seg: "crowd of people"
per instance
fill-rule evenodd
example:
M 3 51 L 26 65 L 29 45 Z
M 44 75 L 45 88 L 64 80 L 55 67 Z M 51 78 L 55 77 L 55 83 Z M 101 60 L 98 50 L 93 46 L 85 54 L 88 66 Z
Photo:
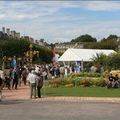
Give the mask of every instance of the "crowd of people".
M 29 84 L 30 88 L 30 97 L 31 99 L 33 94 L 34 98 L 36 98 L 36 96 L 41 97 L 41 89 L 43 85 L 43 79 L 47 80 L 49 76 L 52 79 L 59 77 L 63 77 L 69 73 L 72 72 L 74 72 L 73 69 L 67 66 L 56 64 L 57 65 L 50 64 L 48 64 L 43 65 L 34 65 L 31 67 L 25 66 L 21 67 L 17 67 L 8 69 L 3 70 L 5 71 L 0 71 L 0 96 L 2 96 L 2 88 L 3 90 L 5 86 L 6 88 L 7 86 L 8 90 L 14 89 L 17 90 L 19 86 L 20 87 L 22 86 L 20 85 L 25 85 Z M 37 93 L 38 95 L 35 94 Z M 24 84 L 21 84 L 22 83 Z
M 41 68 L 40 70 L 40 67 L 35 67 L 35 66 L 30 68 L 25 66 L 24 67 L 20 67 L 12 68 L 2 71 L 0 71 L 0 100 L 2 96 L 2 89 L 6 88 L 4 87 L 8 88 L 8 90 L 14 89 L 17 90 L 19 86 L 20 87 L 22 86 L 20 85 L 25 85 L 29 84 L 31 93 L 32 96 L 32 92 L 36 93 L 34 92 L 35 91 L 37 87 L 38 91 L 38 96 L 40 99 L 41 95 L 40 89 L 42 88 L 43 82 L 42 83 L 43 79 L 43 75 L 42 75 L 45 69 Z M 36 85 L 34 90 L 33 92 L 33 86 L 32 83 L 34 80 L 35 84 Z M 36 98 L 36 95 L 33 97 Z
M 14 89 L 17 90 L 21 85 L 25 85 L 29 84 L 30 88 L 30 98 L 34 97 L 35 100 L 36 96 L 39 98 L 41 98 L 41 89 L 43 85 L 43 80 L 45 80 L 49 78 L 53 79 L 55 78 L 67 76 L 70 73 L 79 71 L 80 73 L 80 70 L 76 69 L 76 66 L 67 66 L 58 64 L 52 65 L 54 64 L 46 64 L 42 65 L 34 65 L 31 67 L 26 66 L 20 67 L 11 68 L 3 71 L 0 71 L 0 98 L 2 95 L 2 89 L 7 86 L 8 90 Z M 108 79 L 109 81 L 107 85 L 107 88 L 116 88 L 120 87 L 120 84 L 118 75 L 114 76 L 111 74 L 110 74 Z M 37 96 L 36 94 L 37 92 Z M 24 84 L 21 84 L 22 83 Z
M 107 88 L 119 88 L 120 86 L 120 81 L 117 73 L 115 76 L 112 74 L 110 74 L 108 78 L 108 80 L 109 80 L 107 84 Z

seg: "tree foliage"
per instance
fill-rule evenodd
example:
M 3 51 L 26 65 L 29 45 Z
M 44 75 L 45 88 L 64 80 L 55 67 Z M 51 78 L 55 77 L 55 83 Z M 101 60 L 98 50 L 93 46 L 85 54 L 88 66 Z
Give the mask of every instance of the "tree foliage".
M 108 56 L 104 55 L 106 54 L 100 53 L 102 54 L 96 54 L 96 56 L 93 56 L 92 60 L 94 64 L 95 65 L 99 67 L 103 66 L 106 70 L 107 68 Z
M 108 59 L 107 64 L 109 69 L 120 69 L 120 53 L 118 51 L 118 53 L 110 55 L 109 57 L 108 55 Z
M 107 56 L 103 54 L 98 54 L 92 58 L 93 62 L 94 66 L 95 65 L 103 66 L 105 70 L 119 69 L 120 69 L 120 53 L 119 52 L 117 53 L 111 54 L 108 56 Z
M 15 56 L 19 57 L 23 57 L 25 56 L 24 53 L 25 52 L 29 50 L 30 48 L 29 49 L 30 42 L 26 40 L 22 40 L 24 39 L 20 40 L 0 40 L 0 58 L 2 59 L 3 56 L 11 57 Z M 34 44 L 33 46 L 33 50 L 35 50 L 39 51 L 39 61 L 43 62 L 44 61 L 46 63 L 50 63 L 52 59 L 52 51 L 46 48 L 43 48 Z M 34 56 L 33 60 L 35 61 L 38 60 L 37 56 Z
M 91 43 L 89 43 L 85 44 L 84 47 L 84 48 L 91 49 L 111 49 L 115 50 L 117 48 L 117 44 L 115 42 L 111 41 L 107 41 L 103 42 Z
M 71 40 L 71 42 L 96 42 L 97 40 L 97 39 L 92 37 L 91 35 L 85 34 L 86 35 L 82 35 L 76 38 Z
M 114 41 L 115 40 L 116 41 L 118 37 L 117 35 L 112 35 L 112 34 L 108 36 L 107 39 L 108 40 L 113 40 Z
M 116 50 L 118 48 L 117 39 L 118 37 L 115 35 L 110 35 L 106 38 L 104 38 L 100 41 L 92 43 L 88 43 L 84 45 L 84 48 L 95 49 L 111 49 Z
M 103 43 L 104 42 L 110 42 L 117 43 L 117 40 L 118 36 L 116 35 L 110 35 L 106 38 L 104 38 L 100 41 Z
M 29 47 L 30 42 L 25 40 L 1 40 L 0 43 L 0 47 L 3 55 L 6 56 L 23 56 L 25 51 L 27 51 Z M 0 57 L 2 57 L 1 55 Z

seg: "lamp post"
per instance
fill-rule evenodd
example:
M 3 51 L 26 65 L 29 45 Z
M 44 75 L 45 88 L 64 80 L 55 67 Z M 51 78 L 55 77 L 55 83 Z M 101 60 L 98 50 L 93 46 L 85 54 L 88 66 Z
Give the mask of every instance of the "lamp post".
M 12 66 L 12 58 L 10 56 L 8 59 L 10 67 Z
M 36 55 L 39 57 L 39 51 L 36 51 L 32 49 L 33 47 L 31 43 L 29 46 L 29 50 L 25 52 L 24 52 L 27 62 L 29 62 L 30 65 L 32 62 L 32 60 L 35 54 Z
M 2 70 L 3 70 L 7 68 L 7 57 L 5 56 L 3 57 Z
M 18 65 L 21 66 L 21 64 L 22 58 L 20 57 L 17 58 L 18 62 Z

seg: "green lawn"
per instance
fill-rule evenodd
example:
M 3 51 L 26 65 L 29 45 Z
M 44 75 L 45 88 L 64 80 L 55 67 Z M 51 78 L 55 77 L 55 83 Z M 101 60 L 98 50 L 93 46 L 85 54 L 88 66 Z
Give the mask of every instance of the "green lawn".
M 96 87 L 78 87 L 70 88 L 61 87 L 57 88 L 46 88 L 46 90 L 45 88 L 46 96 L 72 96 L 87 97 L 120 97 L 120 88 L 115 89 L 111 89 Z M 42 90 L 42 94 L 44 94 L 44 87 Z

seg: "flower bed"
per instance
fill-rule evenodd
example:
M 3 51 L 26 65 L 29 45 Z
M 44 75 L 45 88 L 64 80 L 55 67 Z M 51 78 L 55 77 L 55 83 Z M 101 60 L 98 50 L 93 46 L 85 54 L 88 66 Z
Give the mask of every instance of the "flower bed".
M 87 72 L 82 72 L 78 73 L 72 73 L 67 76 L 72 78 L 76 77 L 100 77 L 102 75 L 99 73 Z
M 72 78 L 70 77 L 66 78 L 67 77 L 63 78 L 57 78 L 54 80 L 50 80 L 49 83 L 51 87 L 58 87 L 62 86 L 69 87 L 77 87 L 82 86 L 86 87 L 95 86 L 104 87 L 105 85 L 105 80 L 101 77 L 92 77 L 94 78 L 90 77 L 76 77 Z

